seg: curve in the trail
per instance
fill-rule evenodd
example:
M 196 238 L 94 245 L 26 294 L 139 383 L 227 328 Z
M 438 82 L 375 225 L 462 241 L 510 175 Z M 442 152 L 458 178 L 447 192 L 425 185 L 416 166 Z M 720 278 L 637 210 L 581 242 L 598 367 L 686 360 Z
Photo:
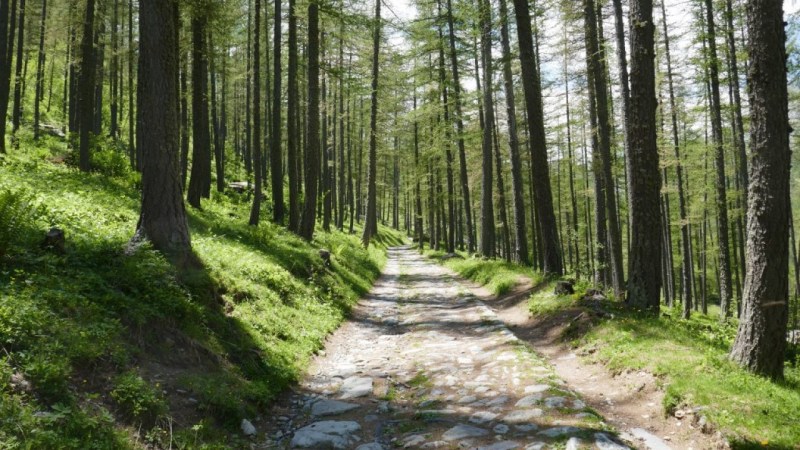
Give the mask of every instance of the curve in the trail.
M 274 407 L 267 424 L 269 439 L 259 445 L 268 448 L 321 448 L 374 450 L 394 448 L 472 448 L 497 450 L 554 448 L 618 450 L 628 448 L 584 402 L 554 375 L 552 368 L 518 339 L 454 274 L 424 258 L 407 246 L 389 250 L 389 259 L 383 276 L 345 324 L 331 336 L 324 351 L 313 364 L 306 379 Z

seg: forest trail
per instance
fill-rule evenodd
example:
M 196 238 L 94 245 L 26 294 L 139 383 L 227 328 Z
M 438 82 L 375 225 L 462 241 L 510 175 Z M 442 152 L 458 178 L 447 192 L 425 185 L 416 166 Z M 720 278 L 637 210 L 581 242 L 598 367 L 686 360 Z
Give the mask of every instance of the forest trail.
M 590 411 L 582 399 L 554 374 L 552 367 L 517 338 L 484 303 L 473 294 L 467 284 L 407 246 L 391 249 L 384 274 L 355 310 L 349 320 L 329 338 L 325 350 L 314 361 L 305 379 L 276 403 L 268 418 L 255 422 L 269 437 L 261 448 L 327 448 L 369 450 L 396 448 L 473 448 L 499 450 L 556 448 L 617 450 L 627 448 L 608 430 L 602 419 Z

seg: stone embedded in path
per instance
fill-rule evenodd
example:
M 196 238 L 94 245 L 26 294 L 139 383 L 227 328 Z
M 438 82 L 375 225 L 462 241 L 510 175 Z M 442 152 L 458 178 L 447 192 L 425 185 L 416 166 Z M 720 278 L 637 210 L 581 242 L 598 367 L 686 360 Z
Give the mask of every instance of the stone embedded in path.
M 561 408 L 565 406 L 566 400 L 564 397 L 550 397 L 546 399 L 545 400 L 545 406 L 549 408 Z
M 344 413 L 355 409 L 359 407 L 359 405 L 335 400 L 319 400 L 312 405 L 311 411 L 311 415 L 316 417 L 336 415 Z
M 640 428 L 635 428 L 630 430 L 631 434 L 638 439 L 642 440 L 647 448 L 650 450 L 671 450 L 671 448 L 660 438 L 656 436 L 644 429 Z
M 346 399 L 362 397 L 372 393 L 373 383 L 373 378 L 352 376 L 346 379 L 345 379 L 339 391 L 341 394 L 339 398 L 342 399 Z
M 357 447 L 356 450 L 384 450 L 384 447 L 380 444 L 376 442 L 372 442 L 372 443 L 363 444 Z
M 630 450 L 629 447 L 619 444 L 615 442 L 607 435 L 603 433 L 595 433 L 594 435 L 596 447 L 600 450 Z
M 519 443 L 512 441 L 502 441 L 486 446 L 478 447 L 478 450 L 511 450 L 516 449 L 520 447 Z
M 497 424 L 493 429 L 493 431 L 497 434 L 504 434 L 508 433 L 509 429 L 508 425 L 502 424 Z
M 470 422 L 478 424 L 484 424 L 490 422 L 496 418 L 499 414 L 486 411 L 480 411 L 473 414 L 472 415 L 469 420 Z
M 575 437 L 571 437 L 567 442 L 566 446 L 566 450 L 578 450 L 581 446 L 582 442 L 579 438 Z
M 538 385 L 527 386 L 524 390 L 525 394 L 540 393 L 547 391 L 550 387 L 549 385 L 545 384 L 536 384 Z
M 415 434 L 407 437 L 403 440 L 403 447 L 408 448 L 418 446 L 426 441 L 425 436 L 419 434 Z
M 442 439 L 449 441 L 459 440 L 467 438 L 484 436 L 488 434 L 488 431 L 477 427 L 460 424 L 451 428 L 442 435 Z
M 537 442 L 530 444 L 525 447 L 525 450 L 542 450 L 545 446 L 546 444 L 542 442 Z
M 532 409 L 517 410 L 512 412 L 504 417 L 503 420 L 504 422 L 514 424 L 518 424 L 528 422 L 543 415 L 543 410 L 536 408 Z
M 344 449 L 349 447 L 358 439 L 353 435 L 361 429 L 358 423 L 350 421 L 319 421 L 311 424 L 296 431 L 290 445 L 293 448 L 325 448 Z
M 573 434 L 579 432 L 580 430 L 579 428 L 570 426 L 563 426 L 561 427 L 550 428 L 539 432 L 538 434 L 552 438 L 564 435 Z
M 515 405 L 516 407 L 523 408 L 529 408 L 540 402 L 542 398 L 542 394 L 534 394 L 521 398 Z

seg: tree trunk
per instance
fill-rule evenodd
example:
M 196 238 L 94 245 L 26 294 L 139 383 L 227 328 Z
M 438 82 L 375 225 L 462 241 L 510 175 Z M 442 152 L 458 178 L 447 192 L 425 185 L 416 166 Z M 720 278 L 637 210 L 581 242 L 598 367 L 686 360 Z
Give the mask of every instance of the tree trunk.
M 523 189 L 522 166 L 520 155 L 516 114 L 516 108 L 513 78 L 511 67 L 511 51 L 508 25 L 507 0 L 500 0 L 499 4 L 500 8 L 501 38 L 503 57 L 502 65 L 509 139 L 509 154 L 511 166 L 512 191 L 514 210 L 515 259 L 521 264 L 530 266 L 530 258 L 528 253 L 527 232 L 525 220 L 524 187 Z
M 254 126 L 252 130 L 252 146 L 253 166 L 255 169 L 255 177 L 254 196 L 248 225 L 255 226 L 259 225 L 263 186 L 263 174 L 260 169 L 262 156 L 261 141 L 261 97 L 260 74 L 260 30 L 261 8 L 261 0 L 255 0 L 254 11 L 253 61 L 252 116 Z
M 111 38 L 112 54 L 110 72 L 111 87 L 110 104 L 110 135 L 114 140 L 118 139 L 119 133 L 119 88 L 120 84 L 119 55 L 119 0 L 113 0 L 113 7 L 111 27 Z M 175 33 L 179 34 L 178 29 L 180 22 L 175 25 Z
M 300 236 L 310 242 L 313 237 L 316 220 L 317 187 L 319 172 L 319 17 L 318 6 L 316 2 L 310 2 L 308 6 L 308 14 L 307 25 L 308 29 L 307 52 L 307 64 L 308 70 L 307 83 L 308 95 L 307 93 L 306 148 L 304 157 L 305 163 L 305 202 L 300 225 Z
M 551 190 L 545 136 L 541 86 L 535 59 L 530 15 L 527 2 L 523 0 L 514 0 L 519 43 L 522 74 L 522 82 L 524 89 L 529 132 L 531 142 L 532 180 L 535 198 L 535 207 L 537 212 L 542 243 L 541 249 L 543 260 L 542 270 L 546 273 L 558 276 L 562 274 L 563 268 Z
M 732 283 L 729 244 L 728 215 L 725 168 L 725 162 L 722 131 L 720 94 L 719 89 L 718 62 L 716 48 L 714 18 L 712 0 L 705 0 L 705 6 L 709 59 L 709 74 L 711 89 L 711 112 L 712 132 L 715 154 L 718 234 L 719 243 L 718 250 L 720 277 L 720 299 L 721 319 L 726 321 L 730 314 L 731 290 Z
M 376 0 L 375 7 L 372 65 L 371 99 L 370 130 L 367 183 L 368 185 L 366 218 L 362 240 L 364 246 L 368 248 L 371 237 L 377 234 L 376 186 L 377 166 L 377 123 L 378 101 L 379 49 L 381 31 L 380 12 L 381 0 Z
M 80 94 L 79 111 L 80 122 L 79 165 L 80 170 L 84 172 L 91 170 L 90 151 L 91 132 L 93 128 L 93 122 L 95 75 L 96 69 L 95 65 L 94 36 L 94 18 L 95 0 L 87 0 L 81 46 L 81 52 L 80 85 L 79 90 Z M 18 57 L 21 61 L 22 35 L 22 19 L 20 25 L 20 33 Z M 21 6 L 22 10 L 20 14 L 21 20 L 24 13 L 24 6 L 25 0 L 21 0 Z M 18 117 L 13 128 L 18 129 Z M 169 20 L 173 20 L 170 15 Z M 19 88 L 19 78 L 17 82 Z M 15 116 L 19 114 L 15 112 Z
M 13 33 L 17 1 L 13 0 L 10 8 L 8 0 L 0 0 L 0 119 L 0 150 L 0 154 L 6 153 L 5 139 L 6 131 L 6 121 L 9 97 L 10 84 L 11 55 L 13 54 L 13 46 L 14 42 Z
M 40 133 L 39 129 L 40 123 L 40 118 L 41 104 L 44 94 L 44 73 L 46 58 L 44 47 L 45 33 L 46 29 L 47 7 L 47 0 L 42 0 L 42 6 L 40 27 L 39 46 L 37 62 L 35 94 L 34 111 L 34 139 L 38 140 Z
M 12 134 L 14 134 L 19 130 L 22 109 L 21 105 L 22 99 L 22 85 L 24 80 L 23 73 L 23 57 L 25 22 L 26 0 L 20 0 L 19 6 L 17 32 L 18 33 L 17 42 L 17 48 L 14 91 L 14 107 L 12 111 Z M 91 20 L 92 27 L 89 37 L 91 39 L 93 35 L 94 5 L 94 0 L 87 0 L 87 4 L 86 9 L 87 13 L 85 17 L 84 28 L 84 34 L 87 29 L 86 21 L 89 20 L 88 13 L 90 6 L 92 11 Z M 85 38 L 81 48 L 85 50 Z M 93 50 L 91 56 L 93 60 Z M 89 44 L 91 48 L 91 40 Z
M 195 12 L 191 20 L 192 36 L 192 124 L 193 144 L 191 173 L 188 191 L 188 201 L 191 206 L 199 209 L 201 205 L 201 198 L 208 198 L 209 194 L 211 166 L 211 148 L 209 126 L 207 41 L 207 18 L 203 16 L 201 12 Z
M 138 111 L 138 126 L 142 128 L 139 134 L 144 156 L 142 163 L 142 197 L 141 212 L 135 238 L 148 238 L 155 248 L 163 252 L 180 267 L 197 262 L 191 254 L 191 244 L 184 203 L 182 199 L 179 158 L 178 94 L 177 77 L 179 44 L 176 40 L 174 14 L 179 4 L 174 0 L 140 0 L 140 7 L 140 83 L 141 107 Z
M 480 254 L 491 258 L 495 256 L 494 201 L 492 190 L 493 176 L 493 154 L 492 136 L 494 124 L 494 114 L 493 101 L 491 93 L 492 81 L 491 34 L 491 7 L 488 0 L 479 0 L 480 33 L 481 37 L 481 53 L 483 69 L 483 82 L 484 86 L 483 95 L 484 121 L 482 144 L 482 175 L 481 198 L 481 227 Z
M 748 0 L 746 4 L 748 33 L 747 49 L 750 56 L 749 81 L 751 114 L 750 143 L 752 156 L 750 161 L 747 239 L 747 267 L 742 315 L 731 355 L 733 360 L 750 371 L 775 379 L 783 379 L 784 357 L 788 316 L 788 255 L 791 153 L 789 146 L 788 100 L 786 71 L 785 36 L 781 2 L 762 0 Z
M 298 138 L 298 79 L 297 29 L 296 0 L 289 0 L 288 29 L 288 58 L 287 81 L 287 165 L 289 188 L 289 219 L 288 228 L 295 233 L 299 232 L 300 213 L 299 190 L 299 175 L 297 166 L 299 160 L 297 156 Z
M 271 113 L 272 125 L 270 152 L 270 161 L 273 207 L 273 221 L 282 225 L 284 218 L 283 175 L 281 140 L 282 133 L 281 120 L 281 83 L 282 79 L 281 60 L 281 0 L 274 0 L 275 5 L 273 50 L 274 86 L 272 94 L 273 106 Z
M 628 302 L 632 307 L 657 312 L 660 306 L 659 298 L 661 285 L 660 267 L 656 262 L 661 260 L 661 217 L 659 205 L 659 197 L 661 185 L 655 123 L 656 102 L 654 56 L 654 26 L 652 14 L 652 0 L 633 0 L 630 5 L 631 73 L 630 112 L 627 131 L 629 148 L 630 194 L 631 250 L 629 258 Z
M 452 9 L 452 0 L 447 0 L 447 17 L 449 34 L 448 38 L 449 42 L 449 53 L 451 65 L 456 122 L 457 140 L 459 155 L 460 177 L 462 195 L 464 204 L 467 233 L 467 247 L 469 252 L 473 253 L 476 249 L 474 226 L 471 213 L 472 207 L 468 179 L 466 157 L 466 152 L 464 138 L 464 130 L 461 99 L 461 90 L 458 65 L 458 59 L 455 44 L 455 39 L 454 22 Z
M 673 146 L 674 154 L 677 162 L 676 171 L 678 187 L 679 207 L 681 235 L 682 275 L 683 319 L 689 319 L 693 301 L 691 287 L 694 276 L 690 245 L 690 236 L 689 223 L 687 215 L 686 200 L 683 186 L 683 172 L 681 160 L 677 118 L 678 114 L 675 97 L 672 70 L 669 35 L 667 23 L 667 17 L 663 0 L 661 5 L 662 19 L 662 28 L 665 47 L 665 53 L 667 68 L 667 79 L 668 83 Z

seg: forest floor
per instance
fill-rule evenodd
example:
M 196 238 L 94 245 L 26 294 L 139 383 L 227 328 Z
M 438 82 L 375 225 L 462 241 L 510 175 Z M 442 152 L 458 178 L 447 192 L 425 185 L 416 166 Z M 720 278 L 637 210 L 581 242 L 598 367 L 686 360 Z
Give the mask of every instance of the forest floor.
M 317 356 L 304 380 L 275 403 L 270 416 L 254 423 L 269 436 L 262 448 L 354 448 L 368 450 L 397 447 L 412 448 L 475 448 L 496 450 L 558 448 L 597 448 L 615 450 L 627 448 L 614 429 L 571 385 L 558 376 L 551 365 L 516 336 L 488 306 L 473 293 L 469 283 L 409 247 L 391 248 L 385 271 L 369 295 L 358 304 L 350 319 L 329 338 L 324 351 Z

